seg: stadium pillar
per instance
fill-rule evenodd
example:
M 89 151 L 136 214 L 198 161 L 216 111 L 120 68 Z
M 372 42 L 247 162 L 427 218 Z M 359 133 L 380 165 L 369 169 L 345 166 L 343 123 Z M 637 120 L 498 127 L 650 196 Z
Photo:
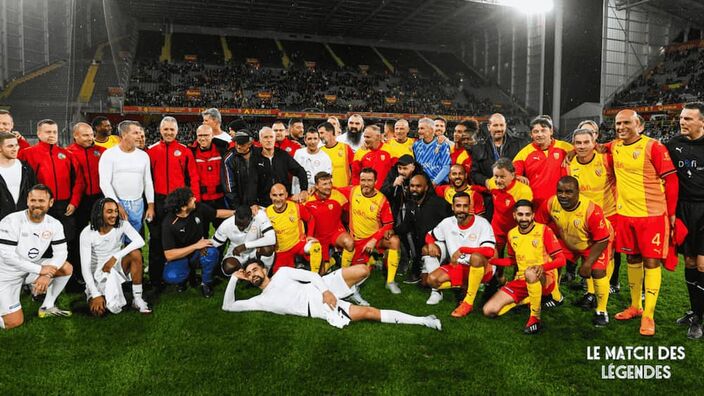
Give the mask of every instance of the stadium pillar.
M 554 6 L 555 31 L 554 32 L 554 52 L 553 83 L 552 114 L 554 126 L 560 129 L 562 133 L 560 126 L 561 106 L 561 93 L 562 59 L 562 42 L 563 20 L 563 9 L 562 2 L 557 1 Z
M 0 33 L 2 37 L 2 41 L 0 44 L 2 47 L 0 53 L 2 56 L 2 82 L 7 81 L 8 77 L 8 61 L 7 50 L 8 46 L 7 37 L 7 1 L 2 1 L 2 7 L 0 17 L 2 25 L 2 30 Z
M 546 18 L 544 13 L 539 16 L 540 23 L 541 35 L 540 39 L 541 51 L 540 72 L 539 109 L 539 114 L 545 114 L 544 110 L 545 76 L 546 50 Z
M 26 72 L 25 66 L 25 62 L 24 27 L 24 0 L 19 0 L 18 5 L 19 14 L 18 19 L 19 26 L 18 31 L 18 41 L 20 60 L 20 67 L 21 73 L 23 76 Z

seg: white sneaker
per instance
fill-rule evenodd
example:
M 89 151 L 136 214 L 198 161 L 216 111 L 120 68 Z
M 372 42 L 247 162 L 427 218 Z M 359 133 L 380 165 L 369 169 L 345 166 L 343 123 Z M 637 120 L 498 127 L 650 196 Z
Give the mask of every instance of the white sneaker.
M 401 294 L 401 290 L 396 282 L 389 282 L 391 283 L 387 283 L 385 287 L 393 294 L 398 295 L 396 294 Z
M 425 317 L 426 320 L 424 324 L 426 327 L 440 331 L 442 331 L 442 325 L 440 320 L 434 315 L 430 315 L 430 316 Z
M 147 302 L 142 299 L 134 299 L 132 302 L 132 307 L 140 312 L 140 313 L 145 314 L 151 314 L 152 312 L 151 308 L 148 306 Z
M 349 299 L 355 304 L 361 306 L 370 306 L 369 302 L 366 301 L 361 295 L 357 289 L 352 295 Z
M 72 316 L 72 312 L 68 310 L 62 310 L 55 306 L 47 308 L 41 307 L 39 308 L 38 315 L 39 318 L 58 317 L 68 317 Z
M 443 299 L 443 295 L 440 291 L 433 290 L 430 295 L 426 302 L 427 305 L 436 305 L 440 303 Z

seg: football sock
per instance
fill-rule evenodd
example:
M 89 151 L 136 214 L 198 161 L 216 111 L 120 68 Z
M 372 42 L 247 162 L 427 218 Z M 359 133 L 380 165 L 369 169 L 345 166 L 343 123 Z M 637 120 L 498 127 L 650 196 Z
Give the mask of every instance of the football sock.
M 471 266 L 469 270 L 468 281 L 468 286 L 467 293 L 463 301 L 468 304 L 473 305 L 476 296 L 482 279 L 484 275 L 484 267 L 477 267 Z
M 609 280 L 610 281 L 610 285 L 614 284 L 611 280 L 615 271 L 616 267 L 615 264 L 615 260 L 612 256 L 607 265 L 607 269 L 606 276 Z
M 350 266 L 352 262 L 354 251 L 348 251 L 344 249 L 343 249 L 341 257 L 341 266 L 342 268 L 346 268 Z
M 311 272 L 319 273 L 322 260 L 322 250 L 320 242 L 316 242 L 311 244 L 309 255 L 310 257 L 310 266 Z
M 661 283 L 661 267 L 659 266 L 655 268 L 645 268 L 645 306 L 643 314 L 644 317 L 653 318 Z
M 143 293 L 142 285 L 140 284 L 133 284 L 132 286 L 133 298 L 141 300 L 142 298 L 142 291 Z
M 518 305 L 514 302 L 512 302 L 502 307 L 499 311 L 497 315 L 497 316 L 501 316 L 505 314 Z
M 593 279 L 593 288 L 594 286 L 597 301 L 597 305 L 596 310 L 600 312 L 607 312 L 607 305 L 609 296 L 610 282 L 609 284 L 610 278 L 607 276 L 599 279 Z
M 704 319 L 703 314 L 704 316 L 704 272 L 698 272 L 698 281 L 697 286 L 698 296 L 696 301 L 695 307 L 693 311 L 698 315 L 700 320 Z
M 685 268 L 684 274 L 688 292 L 690 304 L 692 311 L 694 311 L 697 304 L 697 300 L 699 296 L 697 285 L 699 277 L 699 271 L 695 268 Z
M 452 288 L 452 285 L 450 281 L 445 281 L 447 282 L 443 282 L 436 290 L 438 290 L 438 291 Z
M 590 294 L 595 294 L 595 287 L 594 280 L 591 276 L 590 278 L 586 278 L 587 293 Z
M 560 275 L 559 271 L 555 270 L 554 269 L 555 277 L 555 283 L 553 291 L 551 293 L 552 298 L 556 301 L 560 301 L 562 299 L 562 295 L 560 289 L 559 290 L 560 280 Z M 539 281 L 538 284 L 540 284 Z
M 541 310 L 542 284 L 538 281 L 532 283 L 526 283 L 527 286 L 528 296 L 530 303 L 530 309 L 531 315 L 539 319 L 540 318 Z
M 628 263 L 627 268 L 629 286 L 631 298 L 631 306 L 638 309 L 642 309 L 641 294 L 644 274 L 643 267 L 643 262 L 637 263 Z
M 387 266 L 387 283 L 394 282 L 400 259 L 399 251 L 395 249 L 388 249 Z
M 2 320 L 2 316 L 0 316 L 0 329 L 4 329 L 5 328 L 3 318 Z
M 399 311 L 391 310 L 380 310 L 381 323 L 401 324 L 410 324 L 421 325 L 425 324 L 425 317 L 414 316 Z
M 66 275 L 64 276 L 55 277 L 47 289 L 46 296 L 42 305 L 41 304 L 41 308 L 49 308 L 53 307 L 58 296 L 62 292 L 69 280 L 71 275 Z

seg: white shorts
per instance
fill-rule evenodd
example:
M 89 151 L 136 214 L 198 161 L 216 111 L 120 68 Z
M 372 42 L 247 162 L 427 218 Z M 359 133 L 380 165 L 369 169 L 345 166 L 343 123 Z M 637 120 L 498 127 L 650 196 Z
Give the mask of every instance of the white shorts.
M 102 265 L 93 273 L 93 277 L 95 285 L 103 296 L 105 296 L 105 286 L 106 284 L 105 279 L 107 275 L 103 275 L 102 270 Z M 131 274 L 125 274 L 124 269 L 122 266 L 122 260 L 116 263 L 112 269 L 118 273 L 123 282 L 127 282 L 131 281 Z M 86 301 L 90 301 L 91 297 L 90 289 L 85 288 Z
M 348 297 L 355 292 L 354 286 L 351 288 L 347 285 L 342 275 L 342 269 L 339 269 L 329 274 L 322 277 L 323 281 L 330 291 L 334 294 L 337 299 L 337 305 L 336 309 L 341 310 L 343 315 L 347 316 L 349 319 L 349 309 L 352 304 L 342 299 Z M 329 309 L 323 302 L 321 297 L 321 301 L 313 302 L 309 303 L 310 312 L 310 316 L 315 318 L 327 320 Z
M 29 284 L 34 283 L 39 276 L 38 274 L 26 274 L 26 275 L 10 280 L 6 280 L 0 281 L 0 316 L 4 316 L 15 312 L 21 310 L 20 296 L 23 284 Z

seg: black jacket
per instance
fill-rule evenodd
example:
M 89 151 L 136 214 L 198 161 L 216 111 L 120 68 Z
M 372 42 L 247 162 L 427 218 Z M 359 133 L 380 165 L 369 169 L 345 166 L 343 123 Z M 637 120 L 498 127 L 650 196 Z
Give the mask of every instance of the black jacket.
M 225 197 L 226 203 L 230 209 L 235 209 L 237 206 L 244 205 L 250 206 L 257 202 L 253 196 L 248 196 L 249 187 L 249 183 L 252 183 L 249 173 L 251 168 L 251 154 L 249 159 L 245 159 L 245 157 L 237 152 L 235 148 L 225 154 L 221 170 L 221 181 Z M 256 149 L 252 146 L 252 150 Z
M 19 196 L 17 204 L 16 205 L 4 179 L 0 175 L 0 220 L 9 214 L 18 211 L 23 210 L 27 208 L 27 198 L 29 190 L 37 183 L 34 171 L 32 169 L 28 164 L 23 161 L 20 161 L 22 167 L 21 172 L 21 180 Z
M 291 192 L 291 177 L 296 176 L 299 180 L 301 191 L 308 190 L 308 181 L 306 172 L 304 168 L 288 154 L 283 150 L 279 148 L 274 148 L 274 154 L 271 160 L 263 156 L 261 148 L 252 148 L 252 153 L 250 159 L 250 168 L 248 186 L 248 199 L 253 200 L 259 205 L 265 207 L 271 205 L 270 193 L 271 187 L 275 184 L 280 183 L 284 185 L 289 193 Z
M 409 193 L 409 188 L 410 178 L 405 179 L 403 185 L 395 187 L 393 185 L 395 179 L 399 176 L 398 167 L 395 165 L 389 170 L 380 190 L 382 194 L 386 197 L 389 203 L 397 225 L 400 219 L 397 219 L 399 211 L 407 198 Z M 411 176 L 411 178 L 416 175 L 423 173 L 425 173 L 421 164 L 416 161 L 415 164 L 415 168 Z M 430 185 L 428 189 L 432 189 L 432 185 Z
M 492 166 L 496 161 L 493 145 L 493 139 L 487 138 L 483 143 L 473 146 L 471 150 L 472 162 L 471 179 L 473 183 L 481 186 L 485 186 L 486 180 L 493 176 Z M 528 142 L 511 136 L 505 133 L 505 140 L 500 156 L 508 158 L 512 160 L 516 155 Z
M 425 243 L 425 235 L 439 224 L 444 219 L 452 215 L 450 204 L 442 198 L 434 194 L 433 190 L 429 190 L 426 197 L 419 205 L 412 201 L 407 202 L 405 217 L 401 224 L 397 227 L 396 232 L 401 235 L 410 234 L 412 240 L 418 253 Z

